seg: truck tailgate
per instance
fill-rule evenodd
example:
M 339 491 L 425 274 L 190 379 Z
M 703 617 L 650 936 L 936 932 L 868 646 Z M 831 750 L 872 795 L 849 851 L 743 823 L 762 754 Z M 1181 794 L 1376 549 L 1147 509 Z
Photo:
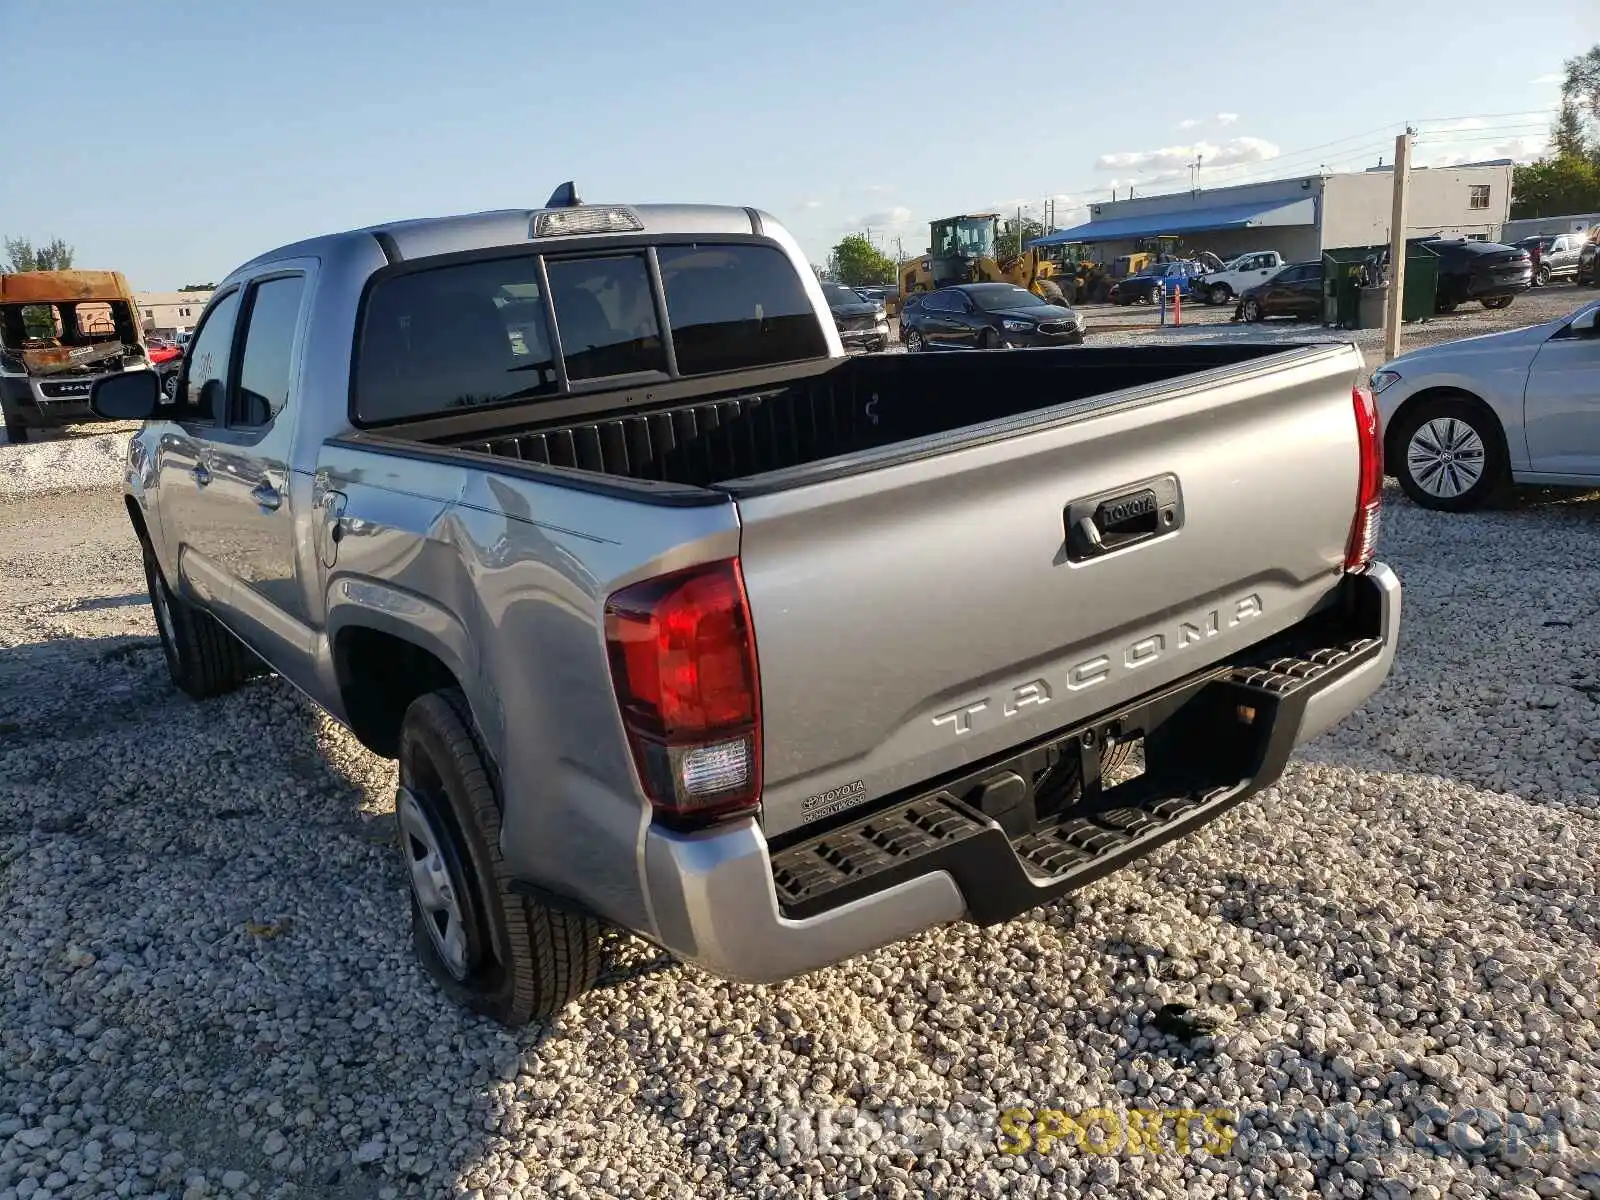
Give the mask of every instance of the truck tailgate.
M 769 836 L 912 787 L 1118 705 L 1221 659 L 1301 620 L 1329 593 L 1340 576 L 1358 492 L 1359 452 L 1351 398 L 1364 364 L 1353 346 L 1310 348 L 961 432 L 946 452 L 904 444 L 884 454 L 885 464 L 782 491 L 733 486 L 743 527 L 740 553 L 754 626 L 761 683 L 764 773 L 763 822 Z M 1094 514 L 1104 549 L 1094 552 L 1088 531 L 1069 537 L 1070 520 Z M 1156 535 L 1114 549 L 1115 538 L 1153 529 Z

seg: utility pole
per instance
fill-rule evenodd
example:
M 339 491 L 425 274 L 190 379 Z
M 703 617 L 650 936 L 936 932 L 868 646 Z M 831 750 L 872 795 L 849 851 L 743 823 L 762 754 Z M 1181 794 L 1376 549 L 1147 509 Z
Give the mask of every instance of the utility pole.
M 1390 238 L 1390 276 L 1385 318 L 1384 350 L 1386 362 L 1398 356 L 1402 321 L 1405 268 L 1409 171 L 1412 131 L 1408 125 L 1407 131 L 1396 138 L 1394 167 L 1393 198 Z

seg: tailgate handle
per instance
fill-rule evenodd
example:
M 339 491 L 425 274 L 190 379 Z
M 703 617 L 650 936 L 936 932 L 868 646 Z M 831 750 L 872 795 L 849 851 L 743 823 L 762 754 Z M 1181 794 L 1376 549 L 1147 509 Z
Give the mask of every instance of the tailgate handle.
M 1181 493 L 1176 476 L 1169 474 L 1073 501 L 1064 510 L 1067 561 L 1082 562 L 1174 533 L 1182 527 L 1183 515 Z

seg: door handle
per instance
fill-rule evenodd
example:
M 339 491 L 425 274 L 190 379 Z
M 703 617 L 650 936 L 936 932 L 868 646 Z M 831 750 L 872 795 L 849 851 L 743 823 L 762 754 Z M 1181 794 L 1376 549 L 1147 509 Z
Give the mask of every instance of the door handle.
M 269 510 L 277 510 L 281 504 L 281 495 L 268 481 L 263 481 L 250 491 L 251 496 L 260 507 Z
M 196 463 L 192 470 L 192 473 L 197 486 L 204 487 L 208 485 L 211 481 L 212 477 L 208 467 L 203 463 Z

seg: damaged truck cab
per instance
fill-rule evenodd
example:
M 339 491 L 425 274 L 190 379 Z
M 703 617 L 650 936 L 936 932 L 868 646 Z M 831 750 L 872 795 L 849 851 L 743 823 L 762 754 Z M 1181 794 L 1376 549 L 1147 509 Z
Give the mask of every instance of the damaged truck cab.
M 9 443 L 27 442 L 30 431 L 94 420 L 89 402 L 93 384 L 105 376 L 131 370 L 152 370 L 134 295 L 121 272 L 92 270 L 30 272 L 0 275 L 0 406 Z

